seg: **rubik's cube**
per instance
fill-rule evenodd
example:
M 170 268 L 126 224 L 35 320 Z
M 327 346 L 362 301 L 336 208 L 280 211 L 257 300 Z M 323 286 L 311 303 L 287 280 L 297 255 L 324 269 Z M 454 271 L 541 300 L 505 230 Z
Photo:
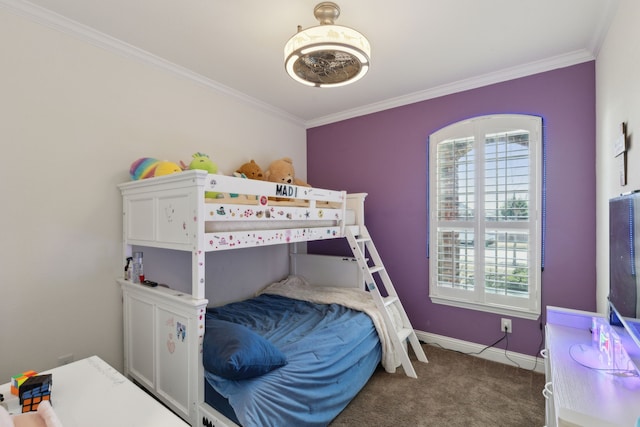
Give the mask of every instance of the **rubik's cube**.
M 26 371 L 16 375 L 11 378 L 11 393 L 17 396 L 19 393 L 19 389 L 22 384 L 30 377 L 37 375 L 37 372 L 30 370 L 32 371 Z
M 41 402 L 47 400 L 51 400 L 52 375 L 50 374 L 31 376 L 19 387 L 19 397 L 23 413 L 32 411 L 36 411 Z

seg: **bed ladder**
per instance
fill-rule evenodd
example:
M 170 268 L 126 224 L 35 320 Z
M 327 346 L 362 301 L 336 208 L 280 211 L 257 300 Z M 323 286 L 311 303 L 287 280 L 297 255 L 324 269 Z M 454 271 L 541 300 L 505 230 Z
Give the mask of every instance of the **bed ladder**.
M 407 341 L 411 346 L 419 362 L 428 362 L 427 358 L 411 324 L 376 248 L 365 226 L 361 224 L 359 235 L 354 234 L 353 228 L 346 227 L 346 235 L 359 267 L 363 273 L 364 281 L 384 319 L 393 345 L 396 361 L 400 361 L 407 376 L 417 379 L 417 375 L 409 357 Z M 392 320 L 391 311 L 392 307 L 397 309 L 403 324 L 396 328 Z M 375 275 L 385 288 L 387 297 L 382 296 Z M 366 257 L 367 252 L 372 262 L 370 266 Z

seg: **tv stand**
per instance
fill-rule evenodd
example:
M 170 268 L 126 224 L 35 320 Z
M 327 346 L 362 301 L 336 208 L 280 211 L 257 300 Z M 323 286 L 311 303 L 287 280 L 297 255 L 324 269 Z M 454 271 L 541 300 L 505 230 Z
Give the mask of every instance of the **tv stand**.
M 546 358 L 545 371 L 547 384 L 543 393 L 547 399 L 546 404 L 546 419 L 547 427 L 558 426 L 569 426 L 602 427 L 623 426 L 634 427 L 640 418 L 640 376 L 620 375 L 602 370 L 590 368 L 576 361 L 570 352 L 579 346 L 592 346 L 591 326 L 593 317 L 603 317 L 595 313 L 552 307 L 547 307 L 546 346 L 542 356 Z M 615 330 L 623 340 L 630 356 L 637 361 L 639 348 L 629 338 L 622 327 Z

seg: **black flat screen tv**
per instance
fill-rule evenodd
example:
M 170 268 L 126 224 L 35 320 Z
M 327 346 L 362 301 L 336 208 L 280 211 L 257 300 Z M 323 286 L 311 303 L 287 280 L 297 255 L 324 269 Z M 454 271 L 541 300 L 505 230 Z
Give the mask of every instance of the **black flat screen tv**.
M 609 264 L 610 270 L 609 293 L 609 320 L 612 325 L 624 326 L 635 342 L 640 346 L 640 275 L 638 271 L 640 267 L 640 193 L 637 192 L 610 199 L 609 204 L 609 231 L 610 239 Z

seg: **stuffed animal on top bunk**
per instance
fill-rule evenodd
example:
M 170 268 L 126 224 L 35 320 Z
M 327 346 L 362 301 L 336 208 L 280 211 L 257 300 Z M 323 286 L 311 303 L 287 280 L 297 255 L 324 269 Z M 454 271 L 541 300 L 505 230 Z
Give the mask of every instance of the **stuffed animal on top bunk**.
M 245 177 L 249 179 L 260 180 L 265 180 L 265 176 L 263 170 L 253 159 L 246 163 L 245 163 L 238 168 L 235 173 Z
M 204 170 L 211 174 L 218 174 L 218 167 L 207 154 L 198 152 L 193 154 L 193 158 L 191 162 L 188 167 L 189 170 Z M 219 197 L 220 193 L 207 191 L 205 194 L 205 198 L 210 198 L 214 199 Z
M 252 160 L 243 164 L 239 167 L 236 170 L 233 174 L 234 177 L 246 179 L 258 180 L 265 181 L 264 173 L 261 167 L 252 159 Z M 259 196 L 251 195 L 243 195 L 242 197 L 248 200 L 257 200 Z M 232 193 L 229 197 L 236 198 L 241 195 Z
M 295 172 L 292 159 L 287 157 L 286 157 L 273 161 L 265 172 L 265 177 L 267 181 L 292 185 L 311 187 L 309 184 L 295 177 Z
M 131 164 L 129 172 L 132 180 L 137 180 L 161 176 L 182 172 L 183 169 L 176 163 L 164 160 L 160 160 L 153 158 L 144 157 L 138 159 Z
M 295 177 L 295 172 L 292 159 L 287 157 L 286 157 L 273 161 L 265 172 L 265 177 L 267 181 L 282 184 L 295 185 L 300 186 L 311 187 L 309 184 Z M 285 198 L 282 198 L 276 197 L 275 200 L 280 201 L 285 201 L 289 199 Z

